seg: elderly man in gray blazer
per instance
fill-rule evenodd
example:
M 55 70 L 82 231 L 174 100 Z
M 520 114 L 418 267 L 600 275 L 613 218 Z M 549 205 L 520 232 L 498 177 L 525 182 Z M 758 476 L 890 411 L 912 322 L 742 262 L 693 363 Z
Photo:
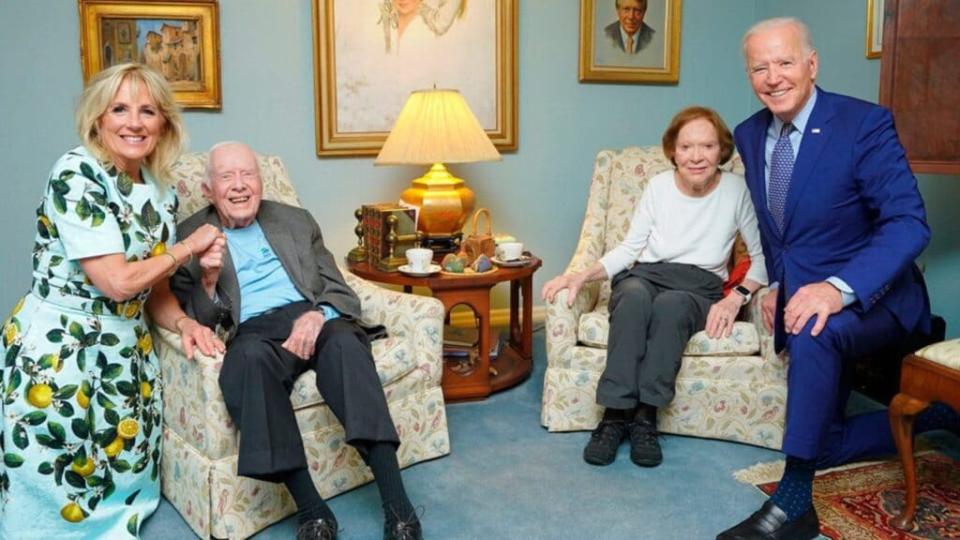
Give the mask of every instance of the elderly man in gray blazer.
M 338 527 L 334 515 L 318 493 L 309 475 L 303 445 L 289 397 L 294 381 L 309 368 L 315 370 L 317 389 L 345 429 L 347 442 L 356 448 L 374 474 L 385 513 L 384 539 L 422 538 L 421 525 L 404 489 L 396 456 L 399 441 L 374 364 L 368 340 L 384 331 L 359 326 L 360 301 L 345 282 L 323 240 L 319 225 L 306 210 L 262 199 L 262 183 L 254 151 L 240 142 L 216 144 L 209 152 L 207 178 L 201 189 L 211 204 L 177 226 L 181 238 L 206 223 L 222 228 L 224 234 L 210 249 L 177 271 L 170 284 L 186 311 L 202 324 L 225 331 L 228 341 L 219 382 L 229 414 L 240 431 L 238 475 L 285 484 L 298 506 L 298 538 L 335 539 Z

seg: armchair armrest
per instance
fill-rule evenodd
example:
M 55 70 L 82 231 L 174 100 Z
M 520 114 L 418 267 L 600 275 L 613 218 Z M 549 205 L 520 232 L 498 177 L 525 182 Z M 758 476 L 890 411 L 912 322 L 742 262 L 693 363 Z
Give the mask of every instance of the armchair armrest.
M 237 454 L 237 433 L 231 421 L 219 387 L 218 379 L 224 355 L 207 356 L 196 350 L 191 361 L 181 351 L 181 339 L 178 334 L 155 326 L 153 330 L 155 345 L 164 379 L 164 389 L 163 393 L 165 425 L 174 431 L 210 459 L 216 459 Z
M 763 322 L 762 307 L 762 302 L 766 295 L 772 293 L 771 289 L 763 287 L 754 294 L 753 298 L 747 307 L 743 312 L 744 320 L 751 323 L 755 326 L 759 339 L 761 356 L 765 361 L 765 366 L 769 367 L 778 371 L 783 371 L 784 378 L 787 366 L 786 357 L 781 358 L 775 351 L 773 334 L 767 330 Z
M 548 362 L 565 357 L 568 350 L 577 344 L 577 330 L 581 315 L 593 309 L 596 304 L 599 293 L 599 282 L 594 282 L 582 288 L 579 292 L 572 306 L 567 305 L 569 290 L 565 289 L 560 291 L 556 296 L 553 303 L 546 303 L 546 345 Z
M 417 352 L 419 369 L 424 370 L 431 381 L 439 385 L 442 372 L 442 355 L 443 325 L 445 313 L 442 303 L 435 298 L 393 291 L 376 285 L 356 276 L 348 271 L 343 271 L 346 282 L 356 293 L 361 300 L 361 323 L 368 325 L 383 325 L 391 336 L 401 337 L 413 340 L 413 349 Z

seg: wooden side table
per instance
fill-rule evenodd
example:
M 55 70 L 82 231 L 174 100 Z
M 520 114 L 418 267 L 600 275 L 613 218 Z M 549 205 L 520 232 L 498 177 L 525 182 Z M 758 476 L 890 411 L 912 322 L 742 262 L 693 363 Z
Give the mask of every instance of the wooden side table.
M 484 398 L 494 392 L 514 386 L 528 377 L 532 369 L 532 275 L 543 264 L 539 258 L 531 256 L 529 262 L 523 267 L 499 268 L 489 273 L 460 275 L 441 273 L 425 277 L 415 277 L 396 272 L 383 272 L 372 267 L 366 262 L 347 262 L 349 270 L 361 278 L 377 282 L 404 286 L 404 292 L 410 292 L 414 286 L 426 287 L 442 302 L 447 313 L 456 305 L 463 304 L 471 307 L 479 320 L 479 366 L 469 374 L 455 373 L 445 361 L 442 384 L 445 399 L 452 401 Z M 509 338 L 495 360 L 490 360 L 491 337 L 490 326 L 490 291 L 496 284 L 510 281 L 510 295 Z M 522 312 L 519 304 L 522 295 Z

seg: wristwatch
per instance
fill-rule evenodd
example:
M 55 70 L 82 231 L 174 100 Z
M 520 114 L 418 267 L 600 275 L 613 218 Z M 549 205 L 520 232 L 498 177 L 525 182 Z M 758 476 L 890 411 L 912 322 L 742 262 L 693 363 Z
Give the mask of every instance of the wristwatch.
M 751 291 L 747 288 L 742 285 L 738 285 L 733 289 L 736 293 L 743 297 L 743 303 L 744 305 L 750 302 L 752 295 Z

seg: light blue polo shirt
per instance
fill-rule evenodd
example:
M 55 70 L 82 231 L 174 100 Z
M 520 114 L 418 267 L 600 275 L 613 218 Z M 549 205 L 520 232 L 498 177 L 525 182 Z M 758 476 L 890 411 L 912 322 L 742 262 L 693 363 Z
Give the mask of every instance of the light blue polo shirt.
M 254 221 L 250 226 L 234 229 L 224 228 L 230 255 L 235 268 L 242 300 L 241 304 L 240 323 L 272 309 L 283 307 L 289 304 L 306 300 L 294 285 L 268 241 L 258 222 Z M 320 306 L 327 320 L 339 317 L 339 311 L 325 304 Z

